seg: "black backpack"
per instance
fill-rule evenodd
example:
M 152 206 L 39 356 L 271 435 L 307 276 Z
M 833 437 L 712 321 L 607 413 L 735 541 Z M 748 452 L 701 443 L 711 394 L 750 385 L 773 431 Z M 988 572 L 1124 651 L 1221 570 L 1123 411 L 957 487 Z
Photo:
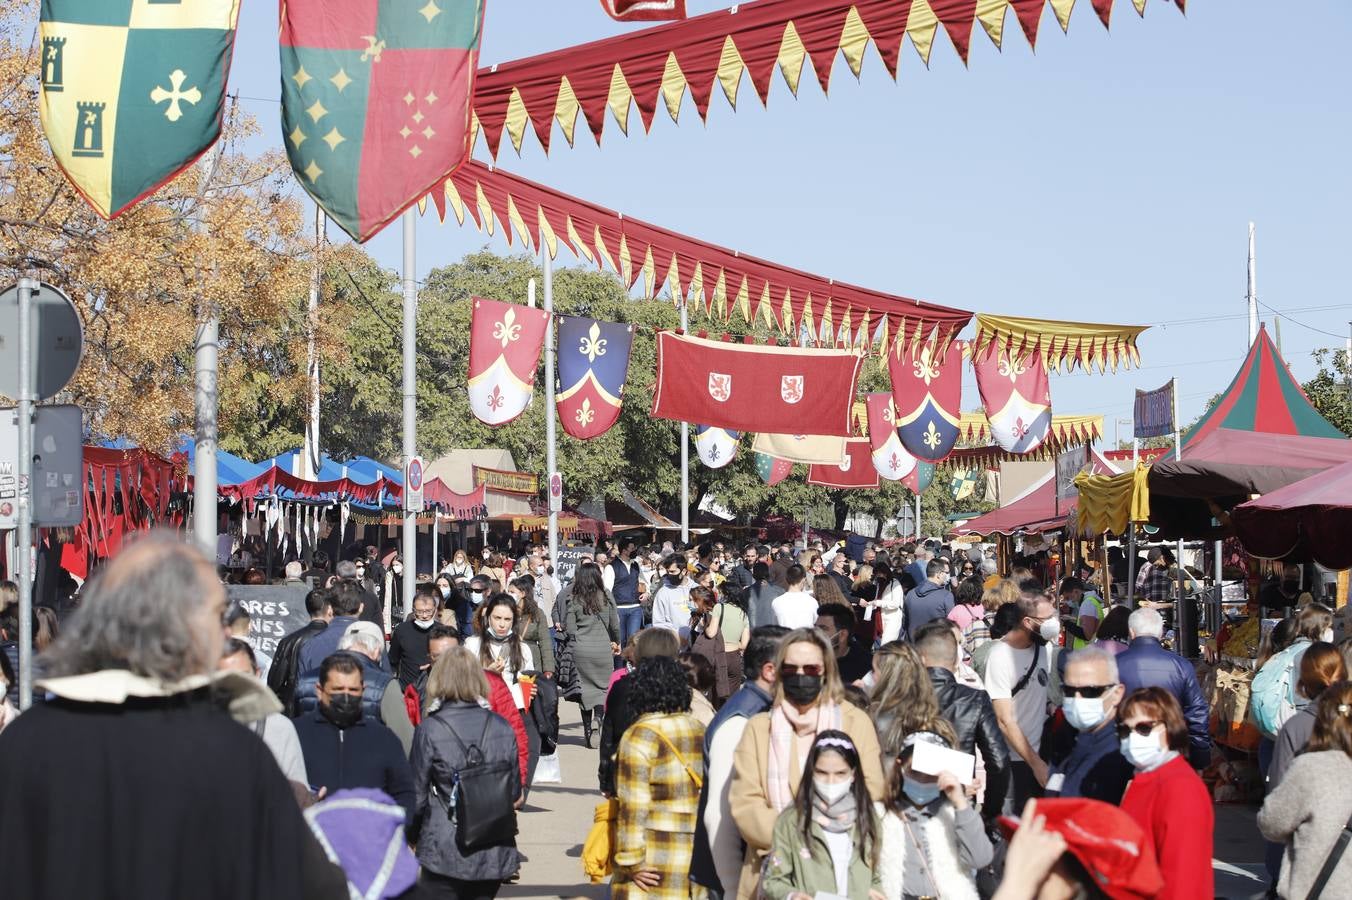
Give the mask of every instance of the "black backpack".
M 449 723 L 437 718 L 461 750 L 464 762 L 454 772 L 451 794 L 443 803 L 455 830 L 457 844 L 463 853 L 512 844 L 517 831 L 514 797 L 519 776 L 519 761 L 514 757 L 511 761 L 485 762 L 481 747 L 485 744 L 487 730 L 493 714 L 485 710 L 483 730 L 478 741 L 466 747 Z

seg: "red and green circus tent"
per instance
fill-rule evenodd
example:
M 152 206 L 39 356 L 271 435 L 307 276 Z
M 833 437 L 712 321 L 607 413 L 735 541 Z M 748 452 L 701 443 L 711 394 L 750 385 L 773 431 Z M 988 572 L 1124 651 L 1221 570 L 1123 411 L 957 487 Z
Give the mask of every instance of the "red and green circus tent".
M 1239 372 L 1220 398 L 1185 435 L 1183 441 L 1183 459 L 1188 457 L 1187 447 L 1219 428 L 1271 434 L 1334 438 L 1346 438 L 1344 434 L 1322 417 L 1312 404 L 1274 345 L 1265 327 L 1261 327 Z

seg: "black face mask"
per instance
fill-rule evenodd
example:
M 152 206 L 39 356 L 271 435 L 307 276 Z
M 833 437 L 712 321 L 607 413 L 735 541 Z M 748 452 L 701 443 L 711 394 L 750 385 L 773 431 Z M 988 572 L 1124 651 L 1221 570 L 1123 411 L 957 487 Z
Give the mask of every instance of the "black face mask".
M 328 704 L 321 704 L 321 711 L 325 718 L 341 729 L 355 725 L 362 718 L 362 696 L 353 694 L 336 694 L 331 696 Z
M 666 575 L 666 581 L 673 586 L 679 586 L 683 580 L 682 576 L 678 574 L 679 575 Z
M 818 675 L 809 675 L 800 673 L 784 677 L 782 681 L 785 696 L 790 702 L 800 706 L 807 705 L 815 701 L 820 694 L 822 687 L 822 677 Z

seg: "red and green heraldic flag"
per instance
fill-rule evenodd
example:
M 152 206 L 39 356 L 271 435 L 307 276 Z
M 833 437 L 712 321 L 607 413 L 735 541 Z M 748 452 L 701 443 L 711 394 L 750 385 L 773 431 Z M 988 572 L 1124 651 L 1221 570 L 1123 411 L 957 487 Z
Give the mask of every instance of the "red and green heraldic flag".
M 281 66 L 285 144 L 294 173 L 312 198 L 354 239 L 365 242 L 468 159 L 471 100 L 483 19 L 483 0 L 281 0 Z

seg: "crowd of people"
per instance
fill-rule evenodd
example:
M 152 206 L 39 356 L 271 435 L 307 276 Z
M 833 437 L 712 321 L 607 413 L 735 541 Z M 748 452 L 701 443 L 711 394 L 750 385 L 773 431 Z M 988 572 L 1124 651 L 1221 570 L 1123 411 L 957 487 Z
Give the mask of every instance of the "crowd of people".
M 853 898 L 1212 897 L 1213 803 L 1199 772 L 1212 760 L 1208 705 L 1192 665 L 1165 647 L 1160 602 L 1118 603 L 1112 571 L 1057 578 L 1017 562 L 1004 572 L 979 549 L 925 545 L 639 546 L 629 538 L 600 547 L 562 580 L 541 545 L 514 559 L 460 550 L 419 576 L 410 610 L 399 604 L 403 560 L 358 548 L 335 566 L 289 564 L 281 581 L 306 586 L 307 623 L 264 652 L 244 607 L 227 602 L 218 571 L 171 535 L 138 539 L 94 577 L 67 621 L 35 616 L 38 684 L 31 710 L 17 716 L 13 587 L 0 583 L 0 665 L 10 696 L 0 707 L 0 866 L 8 896 L 271 897 L 406 896 L 489 898 L 520 875 L 517 835 L 531 827 L 523 807 L 542 764 L 560 743 L 559 704 L 577 704 L 586 747 L 597 750 L 598 840 L 588 840 L 588 869 L 619 897 Z M 1262 662 L 1278 686 L 1261 755 L 1270 790 L 1257 822 L 1267 840 L 1274 895 L 1301 898 L 1352 872 L 1352 860 L 1332 853 L 1352 809 L 1352 701 L 1345 644 L 1334 646 L 1331 611 L 1309 599 L 1271 634 Z M 1147 561 L 1139 587 L 1167 569 L 1158 556 Z

